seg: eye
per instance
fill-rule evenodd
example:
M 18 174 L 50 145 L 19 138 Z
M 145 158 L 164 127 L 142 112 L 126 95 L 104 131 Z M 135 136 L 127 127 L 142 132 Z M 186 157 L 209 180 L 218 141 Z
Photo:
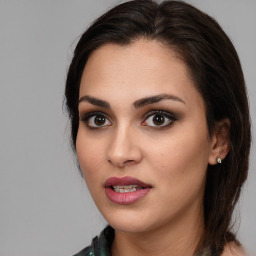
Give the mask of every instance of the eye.
M 155 112 L 150 114 L 143 122 L 142 125 L 144 126 L 161 127 L 166 127 L 170 125 L 176 120 L 171 113 L 168 113 L 164 111 L 155 111 Z
M 81 121 L 85 122 L 88 127 L 93 128 L 98 128 L 102 127 L 109 126 L 112 124 L 106 116 L 102 113 L 89 113 L 85 115 L 85 116 L 81 118 Z

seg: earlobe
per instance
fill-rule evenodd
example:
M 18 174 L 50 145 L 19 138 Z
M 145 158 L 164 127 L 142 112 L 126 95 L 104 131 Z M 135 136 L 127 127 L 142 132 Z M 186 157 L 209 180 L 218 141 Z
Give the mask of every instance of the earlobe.
M 230 147 L 230 136 L 229 138 L 230 130 L 230 122 L 228 118 L 225 118 L 220 121 L 216 122 L 214 132 L 212 136 L 211 142 L 211 146 L 208 163 L 211 165 L 220 164 L 225 158 L 229 151 Z

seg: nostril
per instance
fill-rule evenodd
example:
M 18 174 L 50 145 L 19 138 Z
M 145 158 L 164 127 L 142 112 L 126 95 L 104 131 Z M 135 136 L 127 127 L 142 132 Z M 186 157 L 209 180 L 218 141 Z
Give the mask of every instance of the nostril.
M 127 160 L 123 162 L 123 165 L 129 165 L 134 163 L 134 160 Z
M 109 159 L 108 160 L 107 159 L 108 163 L 121 167 L 128 166 L 136 163 L 136 161 L 132 160 L 128 160 L 117 162 L 113 161 Z

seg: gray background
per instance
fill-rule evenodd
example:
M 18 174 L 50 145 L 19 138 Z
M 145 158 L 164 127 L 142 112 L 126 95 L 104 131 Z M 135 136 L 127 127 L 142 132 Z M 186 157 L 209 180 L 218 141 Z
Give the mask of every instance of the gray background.
M 118 0 L 70 0 L 0 0 L 0 141 L 0 256 L 70 256 L 81 249 L 90 242 L 91 238 L 97 234 L 106 223 L 97 211 L 93 203 L 76 167 L 69 145 L 67 118 L 63 113 L 62 106 L 65 79 L 67 70 L 77 38 L 90 22 L 105 10 L 115 5 Z M 251 109 L 252 120 L 255 127 L 256 115 L 256 85 L 256 46 L 256 0 L 187 0 L 216 18 L 233 41 L 241 59 L 248 87 Z M 238 211 L 241 220 L 236 223 L 240 227 L 238 235 L 250 252 L 256 252 L 256 206 L 255 202 L 256 190 L 255 157 L 256 153 L 254 146 L 251 155 L 250 175 L 241 199 Z

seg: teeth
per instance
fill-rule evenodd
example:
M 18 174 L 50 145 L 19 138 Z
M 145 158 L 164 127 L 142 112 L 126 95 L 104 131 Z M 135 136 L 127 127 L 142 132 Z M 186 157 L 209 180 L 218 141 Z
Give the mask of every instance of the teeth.
M 113 186 L 114 191 L 120 193 L 122 193 L 133 192 L 137 190 L 142 189 L 142 187 L 137 185 L 129 185 L 125 186 Z

